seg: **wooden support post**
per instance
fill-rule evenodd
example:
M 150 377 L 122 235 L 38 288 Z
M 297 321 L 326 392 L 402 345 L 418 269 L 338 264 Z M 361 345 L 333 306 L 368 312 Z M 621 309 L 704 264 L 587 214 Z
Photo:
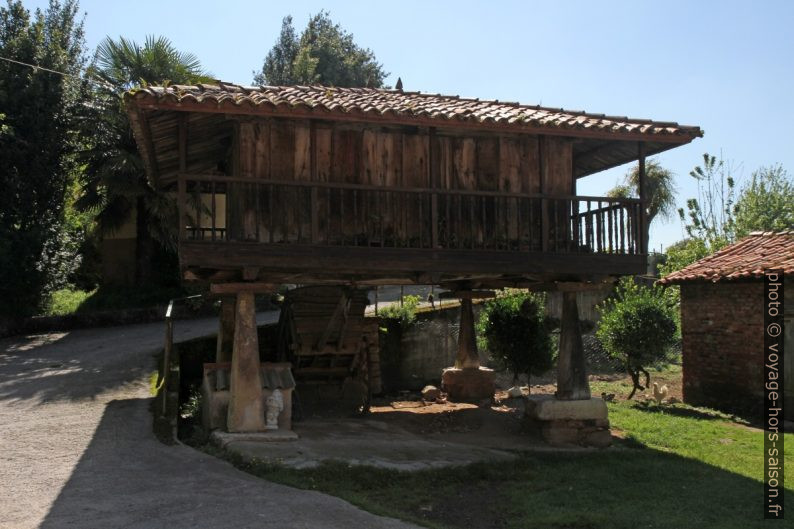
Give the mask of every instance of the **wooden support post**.
M 540 220 L 541 244 L 541 249 L 544 253 L 549 251 L 549 243 L 550 227 L 548 205 L 548 200 L 544 197 L 540 199 L 541 203 L 541 216 Z M 546 172 L 546 163 L 545 156 L 546 144 L 544 135 L 538 138 L 538 152 L 539 174 L 540 193 L 545 195 L 548 191 Z
M 187 206 L 186 183 L 184 175 L 187 170 L 187 116 L 182 113 L 179 118 L 178 127 L 178 144 L 179 166 L 180 173 L 178 176 L 178 194 L 177 199 L 179 227 L 178 228 L 178 241 L 184 241 L 186 238 Z
M 647 214 L 646 181 L 645 146 L 643 142 L 638 142 L 638 192 L 640 200 L 640 213 L 638 234 L 639 236 L 639 253 L 646 255 L 648 252 L 649 227 L 647 221 Z
M 262 400 L 262 381 L 261 377 L 254 297 L 253 291 L 239 292 L 236 297 L 234 342 L 231 369 L 230 394 L 227 419 L 228 432 L 253 432 L 265 430 L 264 411 Z
M 560 400 L 588 400 L 591 396 L 586 370 L 586 365 L 579 322 L 577 300 L 577 291 L 563 291 L 562 295 L 563 299 L 558 361 L 557 387 L 556 398 Z
M 431 188 L 435 191 L 439 187 L 437 166 L 438 162 L 438 154 L 435 152 L 437 143 L 436 138 L 436 127 L 430 127 L 428 134 L 428 160 L 429 180 Z M 438 195 L 434 192 L 431 196 L 431 209 L 430 213 L 431 221 L 431 248 L 436 248 L 439 246 L 438 233 Z
M 469 297 L 461 299 L 461 308 L 458 349 L 455 367 L 467 369 L 470 368 L 478 369 L 480 366 L 479 357 L 477 351 L 472 299 Z

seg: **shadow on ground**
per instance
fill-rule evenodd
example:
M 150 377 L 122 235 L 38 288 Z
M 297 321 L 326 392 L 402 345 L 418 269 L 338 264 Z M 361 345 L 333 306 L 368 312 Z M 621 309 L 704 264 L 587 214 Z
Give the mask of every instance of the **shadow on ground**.
M 54 333 L 38 336 L 21 336 L 0 341 L 0 400 L 16 400 L 43 403 L 60 400 L 92 399 L 103 392 L 143 378 L 154 369 L 154 356 L 162 346 L 162 332 L 158 334 L 159 342 L 145 336 L 140 338 L 141 354 L 121 354 L 125 344 L 128 329 L 140 326 L 123 327 Z
M 150 399 L 125 399 L 108 402 L 93 437 L 65 485 L 53 503 L 39 529 L 59 529 L 64 527 L 149 529 L 156 528 L 233 527 L 237 528 L 284 527 L 323 527 L 345 529 L 352 526 L 383 528 L 408 527 L 394 520 L 379 518 L 353 508 L 339 499 L 312 492 L 300 491 L 261 480 L 237 471 L 227 463 L 183 446 L 166 446 L 156 441 L 149 428 L 151 421 L 149 410 Z

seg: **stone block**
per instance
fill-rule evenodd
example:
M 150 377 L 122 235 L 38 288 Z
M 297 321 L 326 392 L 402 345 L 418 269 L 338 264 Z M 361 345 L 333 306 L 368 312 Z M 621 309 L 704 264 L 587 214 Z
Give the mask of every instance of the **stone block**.
M 606 404 L 601 398 L 595 397 L 585 400 L 559 400 L 550 395 L 529 395 L 527 399 L 525 414 L 532 419 L 543 421 L 568 420 L 607 420 L 608 412 Z
M 548 443 L 555 446 L 566 445 L 575 445 L 579 444 L 579 429 L 574 427 L 570 427 L 558 424 L 550 423 L 545 425 L 541 429 L 541 433 L 544 440 Z
M 434 401 L 439 398 L 441 394 L 440 390 L 436 387 L 431 385 L 428 385 L 423 388 L 421 392 L 422 398 L 426 401 L 430 401 L 430 402 Z
M 492 399 L 495 391 L 495 374 L 493 370 L 486 368 L 480 367 L 478 368 L 447 368 L 442 373 L 442 388 L 447 394 L 450 401 L 478 403 L 486 399 Z
M 612 442 L 611 432 L 607 429 L 600 429 L 586 434 L 581 442 L 586 446 L 590 446 L 598 448 L 604 448 L 610 446 Z

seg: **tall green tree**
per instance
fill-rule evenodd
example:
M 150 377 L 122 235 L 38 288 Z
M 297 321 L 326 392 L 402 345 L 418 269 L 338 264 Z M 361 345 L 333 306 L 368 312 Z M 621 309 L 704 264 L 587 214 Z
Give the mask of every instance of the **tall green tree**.
M 640 286 L 631 277 L 624 277 L 619 281 L 614 297 L 610 297 L 597 307 L 601 315 L 596 332 L 596 336 L 606 351 L 614 358 L 621 361 L 632 380 L 633 386 L 628 398 L 630 400 L 638 389 L 642 391 L 648 387 L 650 376 L 646 368 L 665 359 L 675 341 L 676 327 L 674 307 L 661 288 Z M 641 374 L 645 376 L 645 384 L 641 384 Z
M 353 35 L 345 31 L 340 25 L 333 22 L 328 12 L 323 11 L 311 17 L 300 37 L 296 35 L 291 16 L 285 17 L 282 22 L 282 28 L 277 42 L 267 55 L 261 70 L 255 73 L 254 83 L 270 85 L 315 84 L 342 87 L 361 87 L 382 88 L 387 74 L 371 50 L 360 47 L 355 43 Z
M 675 212 L 675 201 L 677 192 L 674 181 L 674 173 L 664 167 L 655 159 L 646 159 L 645 184 L 645 191 L 647 198 L 647 217 L 649 225 L 658 216 L 666 219 L 671 217 Z M 608 196 L 626 198 L 639 196 L 639 164 L 632 167 L 626 175 L 623 183 L 618 185 L 608 192 Z
M 698 197 L 686 200 L 686 214 L 683 208 L 679 208 L 678 212 L 688 237 L 704 241 L 711 253 L 735 241 L 735 221 L 734 217 L 735 189 L 735 179 L 733 175 L 733 168 L 727 162 L 705 152 L 703 156 L 703 164 L 695 167 L 689 174 L 697 181 Z
M 37 10 L 31 14 L 20 1 L 10 1 L 0 9 L 0 57 L 37 66 L 33 68 L 4 60 L 0 62 L 0 114 L 4 115 L 0 137 L 0 297 L 0 317 L 19 317 L 37 313 L 46 302 L 50 291 L 64 281 L 76 263 L 75 244 L 64 230 L 64 215 L 66 195 L 77 169 L 72 153 L 76 150 L 75 122 L 83 96 L 83 84 L 80 78 L 85 65 L 83 20 L 78 14 L 79 6 L 77 0 L 51 1 L 45 11 Z
M 525 373 L 529 381 L 531 376 L 544 374 L 552 368 L 555 360 L 550 330 L 545 317 L 545 299 L 544 295 L 517 291 L 507 293 L 485 303 L 477 323 L 478 346 L 489 351 L 491 357 L 513 372 L 513 383 L 516 384 L 520 375 Z
M 149 182 L 124 107 L 122 97 L 125 91 L 144 85 L 176 83 L 187 84 L 209 80 L 196 55 L 179 51 L 167 38 L 149 36 L 142 45 L 122 37 L 117 40 L 106 38 L 98 47 L 88 74 L 95 80 L 92 102 L 84 117 L 82 129 L 88 148 L 83 152 L 82 159 L 85 164 L 83 193 L 77 204 L 81 209 L 95 212 L 99 228 L 104 234 L 115 231 L 135 215 L 137 232 L 136 247 L 136 284 L 143 284 L 152 280 L 152 261 L 157 252 L 174 252 L 177 222 L 175 202 Z
M 734 208 L 735 234 L 737 238 L 746 237 L 751 231 L 778 231 L 794 229 L 794 181 L 780 164 L 770 167 L 763 167 L 753 173 L 750 181 L 741 189 Z

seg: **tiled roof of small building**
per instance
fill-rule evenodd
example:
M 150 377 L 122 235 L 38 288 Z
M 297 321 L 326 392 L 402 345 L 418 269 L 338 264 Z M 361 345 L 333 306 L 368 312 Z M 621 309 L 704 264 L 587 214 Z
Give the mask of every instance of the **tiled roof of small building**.
M 344 115 L 362 118 L 399 118 L 411 121 L 439 121 L 445 124 L 464 123 L 486 126 L 501 126 L 511 129 L 541 128 L 560 129 L 573 132 L 589 132 L 613 134 L 619 137 L 624 134 L 647 136 L 661 141 L 665 138 L 697 138 L 704 134 L 698 126 L 685 126 L 675 123 L 597 114 L 493 100 L 483 100 L 456 96 L 371 88 L 343 88 L 319 86 L 242 86 L 218 81 L 218 84 L 151 86 L 128 92 L 124 98 L 136 104 L 150 104 L 183 105 L 192 109 L 228 109 L 258 111 L 289 111 L 327 114 L 331 117 Z
M 794 275 L 794 231 L 782 232 L 754 232 L 744 239 L 667 276 L 658 282 L 665 284 L 676 284 L 694 281 L 708 281 L 712 282 L 762 277 L 765 270 L 773 269 L 782 270 L 785 275 Z

